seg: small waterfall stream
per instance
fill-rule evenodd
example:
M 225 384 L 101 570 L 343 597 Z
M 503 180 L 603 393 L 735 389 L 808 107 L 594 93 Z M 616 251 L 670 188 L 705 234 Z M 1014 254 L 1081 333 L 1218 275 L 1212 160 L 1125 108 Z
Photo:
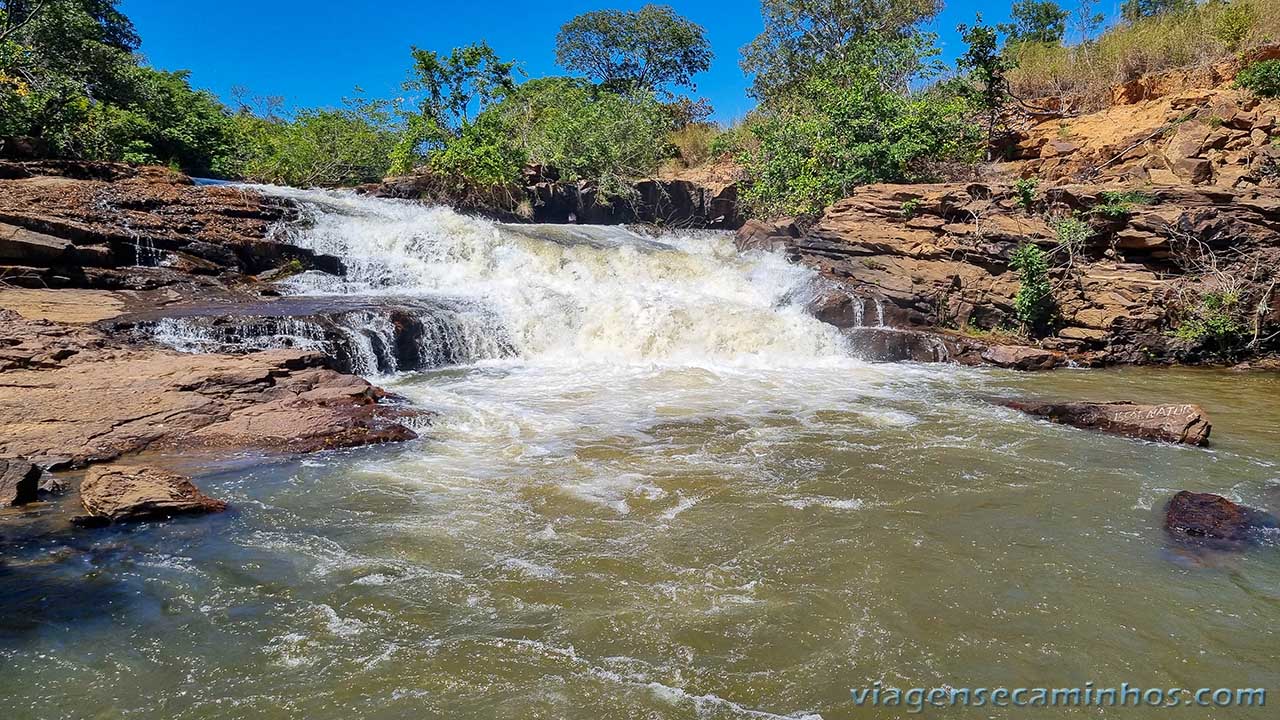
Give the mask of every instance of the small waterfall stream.
M 262 191 L 296 199 L 305 209 L 307 223 L 282 230 L 293 244 L 342 258 L 348 272 L 345 278 L 309 271 L 283 283 L 293 300 L 311 298 L 307 315 L 283 302 L 245 311 L 245 321 L 192 317 L 166 320 L 155 330 L 157 338 L 181 350 L 198 351 L 294 347 L 326 351 L 349 359 L 345 366 L 361 374 L 393 373 L 514 356 L 527 360 L 553 357 L 572 362 L 601 361 L 676 363 L 746 362 L 761 364 L 846 355 L 845 342 L 838 331 L 808 316 L 804 310 L 814 276 L 772 254 L 738 255 L 727 233 L 704 232 L 650 237 L 620 227 L 505 225 L 463 216 L 446 209 L 339 193 L 261 187 Z

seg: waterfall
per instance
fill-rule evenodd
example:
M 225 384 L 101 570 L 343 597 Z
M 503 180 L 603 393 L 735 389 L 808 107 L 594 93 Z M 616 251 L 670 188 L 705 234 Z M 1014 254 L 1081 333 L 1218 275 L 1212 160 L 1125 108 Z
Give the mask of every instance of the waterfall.
M 330 356 L 338 368 L 366 376 L 460 364 L 512 356 L 515 350 L 494 313 L 473 301 L 441 298 L 298 297 L 241 306 L 218 304 L 186 308 L 183 315 L 155 319 L 137 318 L 130 321 L 155 339 L 178 350 L 195 353 L 234 353 L 286 348 L 316 351 Z
M 683 364 L 721 363 L 775 365 L 846 355 L 846 341 L 839 332 L 806 314 L 815 278 L 813 271 L 789 263 L 780 254 L 736 252 L 729 233 L 687 232 L 647 235 L 619 227 L 532 225 L 507 225 L 461 215 L 445 208 L 359 196 L 352 193 L 257 187 L 262 192 L 291 198 L 303 205 L 306 222 L 280 229 L 290 243 L 342 258 L 348 273 L 340 278 L 317 272 L 303 273 L 283 283 L 288 295 L 335 302 L 355 298 L 429 303 L 417 316 L 422 325 L 419 358 L 409 367 L 400 362 L 405 354 L 386 349 L 399 343 L 400 326 L 378 310 L 345 313 L 340 326 L 356 356 L 349 365 L 359 373 L 390 372 L 509 356 L 530 360 Z M 315 332 L 274 332 L 302 346 L 314 340 Z

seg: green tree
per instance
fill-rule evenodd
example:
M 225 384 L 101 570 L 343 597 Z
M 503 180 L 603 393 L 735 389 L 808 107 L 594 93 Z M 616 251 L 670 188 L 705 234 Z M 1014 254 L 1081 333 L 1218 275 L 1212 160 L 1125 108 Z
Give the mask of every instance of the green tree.
M 454 49 L 446 55 L 416 48 L 412 49 L 413 64 L 410 80 L 404 85 L 407 91 L 420 93 L 419 113 L 425 122 L 420 130 L 428 141 L 440 141 L 447 137 L 461 136 L 473 113 L 477 114 L 501 98 L 514 87 L 515 63 L 501 60 L 487 43 L 482 42 Z
M 1121 13 L 1125 20 L 1132 22 L 1170 12 L 1179 12 L 1193 9 L 1196 4 L 1195 0 L 1126 0 L 1121 7 Z
M 943 85 L 913 94 L 902 92 L 885 79 L 906 74 L 916 81 L 927 79 L 928 75 L 908 72 L 906 68 L 930 67 L 926 59 L 936 53 L 929 35 L 884 40 L 869 35 L 849 46 L 840 59 L 829 60 L 810 74 L 792 92 L 776 101 L 771 111 L 752 126 L 757 147 L 749 147 L 738 155 L 748 177 L 742 197 L 755 214 L 768 216 L 814 214 L 860 185 L 877 182 L 916 182 L 934 179 L 929 164 L 975 161 L 981 135 L 972 120 L 972 104 Z
M 1014 299 L 1015 315 L 1025 330 L 1038 333 L 1044 331 L 1052 321 L 1055 313 L 1055 307 L 1047 262 L 1044 252 L 1034 244 L 1024 243 L 1017 248 L 1011 256 L 1010 267 L 1019 273 L 1019 288 Z
M 752 95 L 764 103 L 785 96 L 789 90 L 807 79 L 815 69 L 830 63 L 841 63 L 858 54 L 864 61 L 876 62 L 877 58 L 864 56 L 862 41 L 869 37 L 902 38 L 912 34 L 919 25 L 935 17 L 942 8 L 942 0 L 762 0 L 764 31 L 742 50 L 741 66 L 748 75 L 753 76 Z M 904 78 L 882 77 L 889 82 L 899 85 Z
M 556 39 L 556 56 L 560 65 L 571 71 L 580 72 L 617 91 L 636 89 L 653 91 L 668 85 L 694 87 L 693 76 L 710 68 L 714 56 L 702 27 L 678 15 L 670 7 L 648 4 L 634 12 L 611 10 L 594 11 L 577 16 L 562 27 Z
M 673 154 L 665 138 L 676 122 L 671 107 L 659 101 L 653 92 L 636 88 L 620 93 L 581 79 L 554 77 L 532 80 L 513 89 L 501 101 L 485 110 L 456 138 L 428 155 L 427 166 L 437 174 L 454 176 L 473 186 L 497 185 L 516 181 L 525 162 L 554 167 L 565 180 L 592 180 L 605 198 L 631 195 L 633 180 L 655 172 L 660 162 Z
M 1060 44 L 1065 34 L 1067 19 L 1070 13 L 1052 0 L 1018 0 L 1012 5 L 1011 18 L 1013 22 L 999 25 L 1000 31 L 1006 34 L 1008 42 L 1031 42 L 1051 44 Z
M 987 136 L 987 157 L 989 161 L 997 139 L 1004 131 L 1002 115 L 1009 98 L 1009 86 L 1007 74 L 1017 64 L 999 51 L 998 33 L 994 28 L 982 24 L 982 19 L 979 13 L 973 26 L 961 24 L 957 29 L 967 46 L 966 52 L 957 60 L 957 66 L 968 71 L 978 87 L 974 95 L 977 104 L 985 111 Z

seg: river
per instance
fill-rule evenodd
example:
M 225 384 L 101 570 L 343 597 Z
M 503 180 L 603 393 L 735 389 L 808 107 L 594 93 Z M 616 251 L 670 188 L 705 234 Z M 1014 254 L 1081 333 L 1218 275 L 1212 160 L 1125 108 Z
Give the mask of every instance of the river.
M 1161 507 L 1178 489 L 1204 490 L 1275 511 L 1280 501 L 1280 377 L 1210 371 L 1137 369 L 1029 374 L 941 365 L 871 364 L 853 359 L 842 335 L 803 312 L 816 278 L 774 254 L 738 254 L 723 233 L 638 235 L 621 229 L 505 226 L 391 201 L 273 189 L 309 204 L 312 221 L 293 241 L 346 259 L 347 280 L 306 273 L 290 282 L 293 294 L 444 297 L 465 310 L 448 337 L 465 351 L 461 364 L 378 376 L 376 382 L 439 414 L 421 440 L 400 445 L 206 468 L 197 483 L 235 508 L 223 515 L 52 537 L 26 546 L 0 572 L 0 706 L 13 718 L 895 718 L 905 709 L 856 707 L 849 691 L 879 682 L 886 687 L 1264 687 L 1280 693 L 1280 554 L 1271 546 L 1238 555 L 1188 555 L 1165 546 Z M 1210 449 L 1154 445 L 1048 424 L 991 403 L 1007 397 L 1199 402 L 1216 422 Z M 1146 708 L 983 709 L 925 710 L 945 717 L 1167 717 L 1171 711 Z M 1223 709 L 1220 717 L 1273 717 L 1266 709 Z

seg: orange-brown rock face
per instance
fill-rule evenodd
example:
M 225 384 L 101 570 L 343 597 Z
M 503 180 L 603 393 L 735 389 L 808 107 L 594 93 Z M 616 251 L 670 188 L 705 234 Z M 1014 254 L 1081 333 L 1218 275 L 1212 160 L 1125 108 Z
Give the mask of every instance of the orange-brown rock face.
M 1070 185 L 1040 189 L 1031 208 L 1023 208 L 1009 185 L 867 185 L 828 209 L 815 225 L 802 234 L 791 224 L 748 223 L 738 235 L 741 247 L 782 247 L 795 259 L 816 268 L 834 287 L 817 301 L 814 314 L 837 325 L 877 325 L 984 329 L 1017 327 L 1013 303 L 1019 288 L 1019 274 L 1010 268 L 1010 257 L 1020 243 L 1036 243 L 1048 255 L 1059 318 L 1050 336 L 1042 341 L 1045 348 L 1071 352 L 1086 363 L 1141 362 L 1174 357 L 1170 334 L 1179 290 L 1194 286 L 1206 251 L 1263 303 L 1262 328 L 1280 324 L 1280 296 L 1265 291 L 1280 260 L 1280 191 L 1264 189 L 1234 190 L 1189 187 L 1151 188 L 1121 212 L 1103 213 L 1105 187 Z M 1061 246 L 1050 218 L 1073 217 L 1088 223 L 1090 237 L 1071 253 Z
M 390 402 L 386 393 L 360 378 L 328 370 L 321 355 L 286 350 L 238 355 L 189 355 L 151 346 L 136 347 L 122 344 L 93 329 L 26 320 L 7 310 L 0 313 L 0 425 L 6 429 L 0 440 L 0 455 L 25 457 L 47 467 L 76 467 L 147 449 L 247 448 L 299 452 L 411 439 L 417 436 L 404 422 L 420 413 Z
M 271 229 L 279 222 L 297 217 L 296 211 L 288 202 L 267 198 L 232 187 L 195 186 L 190 178 L 159 168 L 141 168 L 99 163 L 50 162 L 42 163 L 0 163 L 0 270 L 7 284 L 28 287 L 150 288 L 200 276 L 236 276 L 264 271 L 291 260 L 329 272 L 340 269 L 338 261 L 272 240 Z
M 1060 182 L 1126 182 L 1158 186 L 1205 185 L 1231 188 L 1280 187 L 1280 147 L 1270 141 L 1280 133 L 1280 101 L 1260 98 L 1231 86 L 1238 71 L 1251 61 L 1280 57 L 1280 44 L 1257 49 L 1248 58 L 1234 59 L 1217 64 L 1170 70 L 1146 75 L 1114 88 L 1110 107 L 1088 114 L 1044 114 L 1028 118 L 1012 153 L 1011 171 L 1016 175 Z M 1032 105 L 1061 108 L 1059 99 L 1031 100 Z
M 82 524 L 96 524 L 170 518 L 174 516 L 219 512 L 226 509 L 226 503 L 205 495 L 186 477 L 170 472 L 153 468 L 122 465 L 113 465 L 91 469 L 80 486 L 80 501 L 89 516 L 77 520 Z

